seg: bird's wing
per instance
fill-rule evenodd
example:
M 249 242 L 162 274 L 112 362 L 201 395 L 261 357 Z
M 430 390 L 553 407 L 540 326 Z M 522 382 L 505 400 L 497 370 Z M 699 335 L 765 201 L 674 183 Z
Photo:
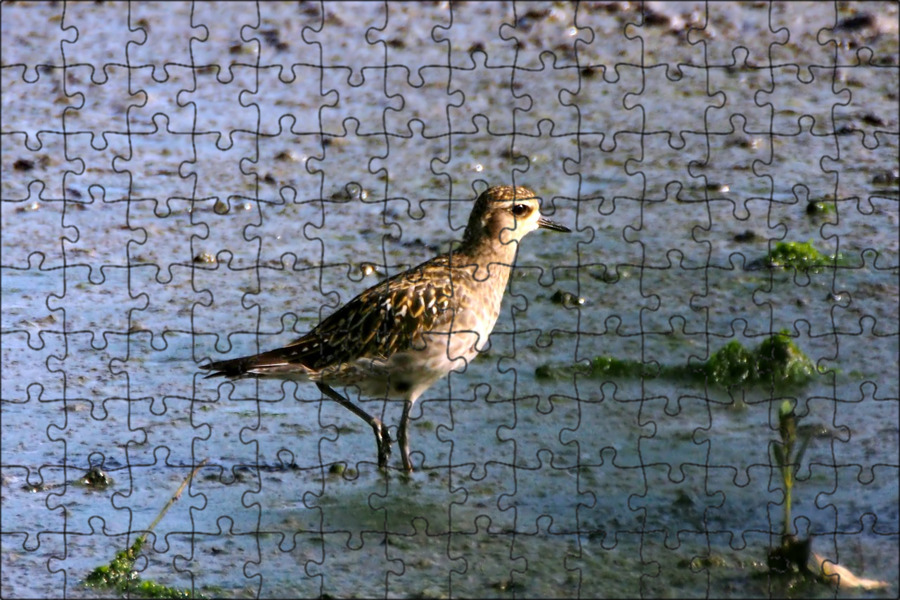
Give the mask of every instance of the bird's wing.
M 391 278 L 366 290 L 328 317 L 308 334 L 282 349 L 290 361 L 299 363 L 315 371 L 329 365 L 350 362 L 359 358 L 388 359 L 394 352 L 405 350 L 420 342 L 420 335 L 452 320 L 451 299 L 454 294 L 449 262 L 445 257 L 437 257 L 411 270 Z
M 450 301 L 454 294 L 453 279 L 462 276 L 465 270 L 451 266 L 448 256 L 440 256 L 430 260 L 411 270 L 392 277 L 364 291 L 324 320 L 313 330 L 285 347 L 252 356 L 210 363 L 201 367 L 213 371 L 208 377 L 222 376 L 237 377 L 249 372 L 257 373 L 289 370 L 294 364 L 315 372 L 328 366 L 351 362 L 360 358 L 387 359 L 396 352 L 423 344 L 422 334 L 449 323 L 453 318 Z M 451 268 L 461 272 L 451 276 Z

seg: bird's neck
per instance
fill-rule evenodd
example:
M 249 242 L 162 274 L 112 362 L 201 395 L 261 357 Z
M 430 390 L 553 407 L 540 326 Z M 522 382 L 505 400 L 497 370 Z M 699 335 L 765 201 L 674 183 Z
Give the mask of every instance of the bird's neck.
M 451 260 L 453 265 L 463 267 L 471 266 L 475 268 L 475 278 L 481 280 L 491 278 L 500 277 L 504 286 L 509 277 L 511 266 L 515 259 L 518 247 L 518 242 L 513 242 L 506 244 L 501 243 L 499 239 L 492 237 L 482 237 L 478 239 L 466 236 L 460 244 L 451 251 Z

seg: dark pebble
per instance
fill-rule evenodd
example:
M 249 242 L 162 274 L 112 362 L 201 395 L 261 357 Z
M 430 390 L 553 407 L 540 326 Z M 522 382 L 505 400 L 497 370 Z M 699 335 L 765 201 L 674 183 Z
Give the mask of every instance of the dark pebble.
M 551 298 L 551 301 L 564 307 L 569 308 L 584 305 L 584 298 L 578 297 L 573 294 L 558 289 Z
M 195 256 L 193 260 L 194 263 L 203 264 L 211 264 L 216 262 L 215 257 L 209 253 L 204 252 Z
M 269 29 L 267 30 L 261 30 L 260 34 L 266 42 L 271 45 L 277 45 L 279 42 L 279 32 L 275 29 Z
M 91 468 L 82 480 L 85 485 L 92 488 L 101 489 L 105 489 L 111 485 L 112 485 L 112 479 L 101 469 L 95 466 Z
M 871 113 L 866 113 L 862 118 L 863 122 L 868 125 L 878 126 L 882 126 L 886 123 L 879 117 Z
M 824 208 L 821 202 L 813 201 L 809 201 L 806 207 L 806 213 L 809 215 L 816 215 L 824 212 L 823 208 Z
M 646 11 L 644 14 L 644 25 L 652 27 L 662 27 L 669 26 L 672 20 L 666 15 L 652 11 Z
M 837 30 L 850 31 L 857 30 L 873 26 L 875 22 L 873 15 L 863 13 L 843 20 L 838 23 L 835 29 Z
M 884 170 L 875 174 L 871 182 L 876 185 L 897 185 L 900 181 L 900 175 L 897 170 L 890 171 Z

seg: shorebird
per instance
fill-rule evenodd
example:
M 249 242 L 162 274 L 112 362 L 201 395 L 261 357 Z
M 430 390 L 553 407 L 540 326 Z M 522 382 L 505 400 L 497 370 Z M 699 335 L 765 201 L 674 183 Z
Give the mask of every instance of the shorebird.
M 379 468 L 385 471 L 393 442 L 386 426 L 333 388 L 353 385 L 366 397 L 403 400 L 404 404 L 397 435 L 404 470 L 413 471 L 409 456 L 408 422 L 411 406 L 429 387 L 452 370 L 461 371 L 483 349 L 496 322 L 520 239 L 539 228 L 562 232 L 571 230 L 542 216 L 534 193 L 523 187 L 498 186 L 487 189 L 476 200 L 461 242 L 452 250 L 376 284 L 353 298 L 304 336 L 286 346 L 255 355 L 204 364 L 201 368 L 213 372 L 206 378 L 222 376 L 234 379 L 248 377 L 313 381 L 322 393 L 364 420 L 375 432 Z

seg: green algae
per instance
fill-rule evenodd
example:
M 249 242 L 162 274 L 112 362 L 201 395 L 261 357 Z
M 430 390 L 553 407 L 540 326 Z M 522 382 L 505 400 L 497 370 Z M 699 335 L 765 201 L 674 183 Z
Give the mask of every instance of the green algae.
M 85 584 L 90 587 L 125 590 L 138 576 L 133 570 L 134 563 L 145 541 L 144 536 L 139 536 L 132 546 L 116 554 L 114 559 L 109 563 L 96 568 L 85 578 Z
M 735 385 L 746 382 L 753 382 L 757 376 L 755 353 L 744 347 L 740 342 L 733 340 L 714 354 L 710 358 L 704 365 L 703 371 L 711 381 L 727 386 Z
M 798 270 L 816 270 L 835 264 L 835 257 L 823 254 L 813 246 L 811 242 L 778 242 L 775 247 L 768 253 L 767 262 L 771 267 L 786 268 L 794 268 Z
M 763 382 L 772 381 L 778 384 L 801 385 L 810 380 L 816 371 L 812 362 L 791 339 L 786 330 L 782 330 L 760 344 L 755 351 L 756 365 L 754 382 Z
M 537 379 L 568 379 L 575 373 L 591 378 L 604 378 L 608 377 L 627 378 L 637 378 L 652 379 L 660 376 L 661 371 L 658 365 L 646 364 L 638 361 L 624 360 L 604 355 L 593 358 L 589 363 L 574 365 L 554 365 L 549 363 L 538 366 L 534 372 Z
M 590 364 L 590 377 L 602 377 L 655 378 L 659 374 L 657 369 L 652 365 L 634 361 L 622 360 L 606 356 L 598 356 L 593 359 Z
M 96 568 L 86 577 L 84 582 L 86 586 L 100 590 L 110 590 L 128 597 L 181 599 L 194 597 L 190 591 L 170 587 L 148 580 L 142 580 L 134 569 L 134 564 L 145 542 L 145 536 L 139 536 L 132 546 L 116 554 L 114 559 L 109 563 Z
M 126 597 L 183 599 L 196 597 L 191 591 L 165 586 L 150 580 L 142 580 L 134 569 L 134 564 L 141 551 L 146 540 L 145 535 L 140 535 L 130 547 L 117 553 L 110 563 L 97 567 L 88 574 L 83 582 L 86 587 L 104 591 L 111 591 Z M 153 530 L 176 501 L 199 470 L 208 462 L 204 458 L 188 475 L 160 511 L 148 528 L 148 532 Z
M 791 339 L 787 331 L 783 330 L 766 339 L 754 349 L 748 349 L 735 339 L 716 352 L 705 362 L 700 365 L 661 365 L 621 359 L 607 356 L 597 356 L 587 363 L 568 365 L 542 364 L 535 369 L 536 379 L 551 380 L 569 379 L 575 375 L 596 379 L 608 378 L 647 379 L 665 378 L 709 383 L 728 388 L 736 386 L 751 386 L 770 383 L 777 387 L 803 385 L 816 373 L 813 363 Z

